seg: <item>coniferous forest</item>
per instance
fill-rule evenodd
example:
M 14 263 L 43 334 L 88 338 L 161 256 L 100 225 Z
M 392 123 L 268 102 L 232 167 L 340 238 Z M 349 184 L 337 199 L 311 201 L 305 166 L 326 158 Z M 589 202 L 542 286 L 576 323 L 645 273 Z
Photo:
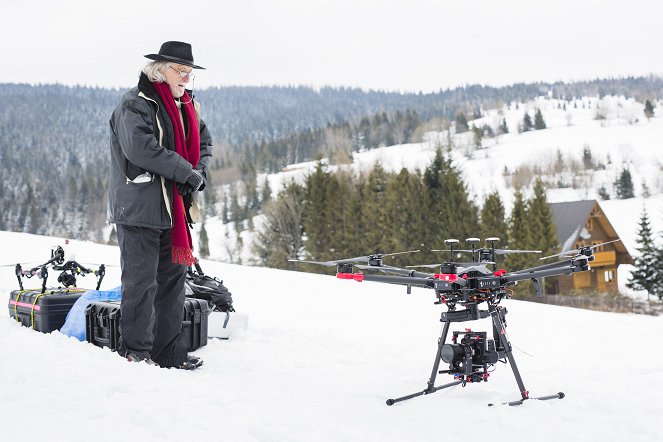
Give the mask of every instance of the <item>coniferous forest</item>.
M 481 110 L 545 95 L 569 99 L 582 96 L 623 95 L 639 100 L 663 98 L 663 78 L 651 77 L 608 79 L 571 83 L 547 83 L 519 84 L 499 88 L 474 85 L 431 93 L 400 93 L 343 88 L 267 87 L 234 87 L 210 88 L 196 92 L 215 143 L 211 184 L 227 183 L 244 175 L 279 170 L 290 163 L 326 157 L 337 163 L 349 162 L 354 151 L 386 145 L 416 141 L 423 128 L 438 127 L 462 115 L 478 116 Z M 106 197 L 108 162 L 108 120 L 124 90 L 52 85 L 1 84 L 0 95 L 3 103 L 0 114 L 0 202 L 3 208 L 0 229 L 83 239 L 101 240 L 106 217 Z M 339 192 L 348 195 L 346 204 L 352 204 L 353 198 L 364 198 L 378 216 L 407 216 L 404 204 L 423 204 L 420 186 L 426 186 L 432 194 L 444 185 L 437 174 L 425 171 L 419 175 L 404 172 L 393 177 L 376 169 L 362 184 L 355 178 L 345 180 L 326 176 L 323 171 L 313 176 L 322 181 L 319 188 L 326 188 L 327 180 L 338 181 Z M 413 220 L 396 220 L 394 224 L 412 226 L 413 232 L 404 232 L 398 245 L 372 243 L 370 229 L 363 241 L 386 250 L 410 246 L 410 235 L 420 240 Z M 303 210 L 310 210 L 318 196 L 312 183 L 304 189 L 291 189 L 289 199 L 309 197 Z M 382 191 L 390 186 L 409 189 L 410 200 L 387 198 Z M 478 207 L 469 205 L 463 211 L 467 226 L 478 221 Z M 316 221 L 306 215 L 309 248 Z M 366 223 L 382 223 L 364 216 L 351 228 L 364 229 Z M 350 252 L 355 240 L 348 236 L 344 251 Z M 444 236 L 443 226 L 436 226 L 436 236 Z M 358 211 L 349 206 L 343 208 L 355 215 Z M 441 218 L 445 208 L 434 208 Z M 427 243 L 435 242 L 435 238 L 424 238 Z M 343 187 L 352 186 L 352 193 Z
M 410 171 L 403 169 L 397 173 L 387 173 L 378 162 L 367 175 L 356 175 L 345 171 L 332 173 L 320 162 L 302 185 L 293 183 L 284 188 L 276 199 L 264 207 L 265 222 L 256 239 L 253 251 L 263 264 L 270 267 L 324 271 L 323 267 L 289 262 L 292 257 L 324 261 L 361 256 L 374 253 L 393 253 L 420 250 L 416 256 L 402 255 L 385 258 L 389 265 L 400 266 L 412 264 L 414 258 L 421 264 L 442 263 L 450 258 L 444 241 L 449 238 L 465 239 L 483 233 L 482 237 L 499 236 L 502 243 L 512 249 L 541 250 L 546 255 L 558 252 L 556 231 L 541 180 L 536 180 L 532 197 L 526 200 L 518 193 L 515 210 L 507 217 L 499 193 L 489 194 L 479 207 L 471 198 L 459 171 L 450 159 L 447 148 L 438 148 L 434 158 L 424 171 Z M 499 264 L 515 269 L 536 265 L 539 256 L 523 254 L 513 254 Z M 460 254 L 454 260 L 464 260 Z

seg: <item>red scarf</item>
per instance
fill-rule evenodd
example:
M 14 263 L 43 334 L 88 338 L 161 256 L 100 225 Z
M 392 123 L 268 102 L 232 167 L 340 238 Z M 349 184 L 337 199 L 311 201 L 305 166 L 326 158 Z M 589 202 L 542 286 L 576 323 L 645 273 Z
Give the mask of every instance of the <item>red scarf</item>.
M 175 138 L 175 151 L 195 168 L 200 158 L 200 139 L 199 126 L 192 100 L 185 91 L 182 97 L 182 106 L 187 123 L 189 137 L 185 137 L 184 129 L 182 125 L 179 112 L 169 86 L 165 83 L 151 83 L 164 104 L 173 126 Z M 175 181 L 173 183 L 173 227 L 171 231 L 172 255 L 172 262 L 179 264 L 190 266 L 194 264 L 193 247 L 191 236 L 188 226 L 182 197 L 177 190 Z

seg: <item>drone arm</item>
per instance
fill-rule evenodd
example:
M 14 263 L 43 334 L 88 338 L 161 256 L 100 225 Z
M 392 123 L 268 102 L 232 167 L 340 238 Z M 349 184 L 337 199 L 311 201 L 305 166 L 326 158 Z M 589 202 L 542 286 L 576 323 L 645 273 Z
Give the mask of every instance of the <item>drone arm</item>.
M 571 268 L 574 264 L 572 258 L 567 260 L 548 264 L 546 264 L 512 272 L 511 273 L 515 274 L 526 273 L 530 273 L 533 271 L 547 270 L 565 268 Z
M 573 273 L 589 270 L 590 268 L 586 260 L 571 260 L 571 263 L 563 262 L 559 262 L 564 266 L 540 269 L 536 267 L 515 273 L 507 274 L 501 278 L 506 282 L 513 282 L 530 279 L 534 279 L 546 277 L 565 275 L 569 275 Z
M 433 279 L 419 277 L 401 276 L 397 276 L 373 274 L 364 274 L 362 279 L 365 281 L 370 281 L 394 284 L 402 285 L 415 286 L 430 288 L 434 287 L 435 280 Z
M 93 273 L 97 276 L 97 283 L 96 290 L 99 290 L 100 288 L 101 283 L 105 275 L 105 265 L 101 264 L 98 270 Z
M 15 271 L 16 276 L 18 280 L 20 290 L 24 290 L 22 282 L 23 275 L 22 268 L 20 264 L 16 264 Z

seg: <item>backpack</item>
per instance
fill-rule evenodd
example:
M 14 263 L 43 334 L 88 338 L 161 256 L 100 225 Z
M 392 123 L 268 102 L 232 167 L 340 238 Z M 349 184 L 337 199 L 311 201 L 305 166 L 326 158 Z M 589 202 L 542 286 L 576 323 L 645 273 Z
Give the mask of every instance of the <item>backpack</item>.
M 232 304 L 232 296 L 228 289 L 223 285 L 223 281 L 216 278 L 204 274 L 197 259 L 194 265 L 195 269 L 188 267 L 185 282 L 185 291 L 187 297 L 206 300 L 210 306 L 210 311 L 233 312 L 235 311 Z

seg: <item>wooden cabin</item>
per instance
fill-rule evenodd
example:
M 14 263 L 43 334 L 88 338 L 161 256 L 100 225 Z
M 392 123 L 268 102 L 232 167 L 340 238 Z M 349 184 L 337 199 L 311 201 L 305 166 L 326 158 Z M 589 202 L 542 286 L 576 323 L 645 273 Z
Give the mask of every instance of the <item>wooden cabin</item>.
M 600 244 L 618 239 L 618 235 L 605 214 L 596 200 L 555 203 L 549 204 L 552 211 L 560 246 L 560 251 L 572 250 L 583 246 Z M 617 267 L 621 264 L 633 264 L 634 260 L 622 242 L 618 241 L 613 243 L 600 246 L 594 249 L 595 260 L 590 263 L 591 271 L 574 273 L 571 277 L 559 277 L 558 293 L 563 294 L 594 293 L 616 292 L 618 288 L 618 276 Z

